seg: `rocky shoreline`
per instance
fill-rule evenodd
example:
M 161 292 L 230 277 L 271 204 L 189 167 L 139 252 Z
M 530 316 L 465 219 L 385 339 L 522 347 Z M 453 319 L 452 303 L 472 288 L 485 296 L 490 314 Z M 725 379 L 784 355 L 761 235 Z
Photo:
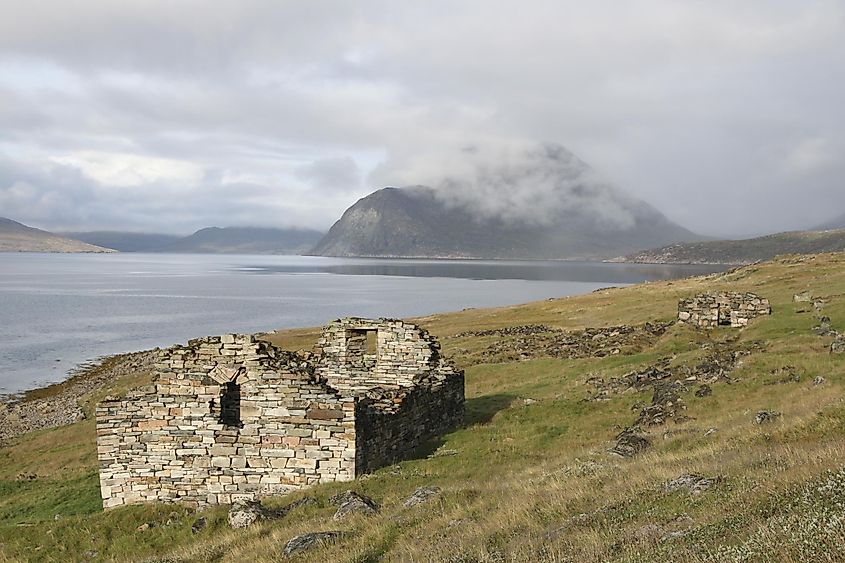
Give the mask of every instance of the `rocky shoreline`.
M 0 446 L 25 433 L 66 425 L 85 419 L 87 415 L 81 403 L 83 398 L 119 379 L 139 374 L 151 372 L 159 353 L 159 349 L 107 356 L 93 362 L 81 365 L 75 369 L 67 380 L 43 388 L 33 389 L 22 394 L 0 398 Z

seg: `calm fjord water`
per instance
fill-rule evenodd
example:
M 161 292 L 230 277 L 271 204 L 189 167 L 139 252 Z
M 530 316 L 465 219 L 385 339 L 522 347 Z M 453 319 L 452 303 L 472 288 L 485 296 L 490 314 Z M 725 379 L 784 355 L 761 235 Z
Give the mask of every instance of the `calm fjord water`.
M 127 254 L 8 254 L 0 254 L 0 394 L 16 392 L 63 379 L 75 364 L 104 355 L 170 345 L 205 335 L 319 325 L 342 316 L 407 317 L 474 307 L 498 306 L 589 292 L 600 287 L 688 276 L 725 269 L 720 267 L 607 264 L 598 263 L 348 259 L 288 256 Z

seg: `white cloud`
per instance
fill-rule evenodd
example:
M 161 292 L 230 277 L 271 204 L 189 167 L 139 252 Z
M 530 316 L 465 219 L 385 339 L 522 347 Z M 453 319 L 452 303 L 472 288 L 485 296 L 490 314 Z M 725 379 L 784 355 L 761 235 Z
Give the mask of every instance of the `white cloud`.
M 204 171 L 202 167 L 194 163 L 171 159 L 126 153 L 110 153 L 94 151 L 79 151 L 64 156 L 52 157 L 52 161 L 61 164 L 78 168 L 89 178 L 104 186 L 125 187 L 134 187 L 152 183 L 165 182 L 171 184 L 174 192 L 196 186 L 203 177 Z

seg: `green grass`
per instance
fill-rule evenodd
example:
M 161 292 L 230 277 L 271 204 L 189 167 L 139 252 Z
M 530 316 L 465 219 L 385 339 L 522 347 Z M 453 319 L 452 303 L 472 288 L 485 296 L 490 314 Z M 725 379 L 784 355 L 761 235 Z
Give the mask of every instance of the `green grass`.
M 99 505 L 93 423 L 89 420 L 65 427 L 31 434 L 0 450 L 0 560 L 72 561 L 76 560 L 279 561 L 286 540 L 303 531 L 343 529 L 349 536 L 294 560 L 347 561 L 712 561 L 817 560 L 826 553 L 841 557 L 842 527 L 833 508 L 845 501 L 836 473 L 845 465 L 845 356 L 828 354 L 829 341 L 810 332 L 816 321 L 809 305 L 792 303 L 792 294 L 807 289 L 828 300 L 823 313 L 831 317 L 835 328 L 845 331 L 845 254 L 798 259 L 790 257 L 707 278 L 649 284 L 518 306 L 430 316 L 417 320 L 441 339 L 445 353 L 458 361 L 487 347 L 494 339 L 451 336 L 464 331 L 537 323 L 569 329 L 672 319 L 678 298 L 703 290 L 728 289 L 756 291 L 772 300 L 774 315 L 756 320 L 746 330 L 719 329 L 706 333 L 674 326 L 652 347 L 634 355 L 568 360 L 541 358 L 509 363 L 465 366 L 467 387 L 466 426 L 424 445 L 419 458 L 386 467 L 354 483 L 325 485 L 266 502 L 278 506 L 309 495 L 317 504 L 292 510 L 285 518 L 238 531 L 227 529 L 224 506 L 203 512 L 209 525 L 197 535 L 189 529 L 199 515 L 175 506 L 133 506 L 103 513 Z M 651 390 L 619 392 L 606 401 L 584 401 L 595 390 L 585 383 L 588 377 L 614 378 L 670 357 L 672 366 L 694 366 L 718 343 L 730 340 L 739 348 L 759 343 L 731 375 L 732 383 L 714 383 L 711 397 L 694 397 L 695 383 L 684 396 L 686 423 L 671 422 L 648 430 L 654 448 L 628 461 L 607 454 L 615 435 L 636 420 L 639 405 L 651 402 Z M 382 506 L 379 516 L 335 522 L 329 496 L 348 487 L 372 497 Z M 664 492 L 662 484 L 684 472 L 722 477 L 717 487 L 700 495 Z M 271 340 L 288 347 L 308 348 L 315 342 L 314 328 L 270 335 Z M 428 505 L 405 509 L 403 502 L 419 485 L 438 485 L 445 492 Z M 757 426 L 752 419 L 761 408 L 783 413 L 776 422 Z M 427 459 L 423 455 L 439 447 L 458 451 L 456 455 Z M 118 390 L 145 381 L 144 375 L 111 384 Z M 799 381 L 783 380 L 786 366 L 799 375 Z M 16 481 L 18 473 L 37 474 L 36 480 Z M 108 389 L 86 400 L 87 411 Z M 822 385 L 811 384 L 816 375 L 826 378 Z

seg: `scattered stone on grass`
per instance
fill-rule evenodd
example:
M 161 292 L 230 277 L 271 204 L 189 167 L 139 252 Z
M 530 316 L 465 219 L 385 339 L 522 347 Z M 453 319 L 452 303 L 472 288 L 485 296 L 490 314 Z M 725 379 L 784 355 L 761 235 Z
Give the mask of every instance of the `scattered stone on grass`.
M 812 301 L 812 292 L 808 290 L 801 292 L 793 295 L 793 301 L 797 303 L 810 302 Z
M 287 542 L 284 549 L 284 555 L 288 557 L 306 551 L 324 543 L 339 538 L 343 536 L 343 532 L 334 530 L 335 531 L 325 531 L 305 533 L 294 537 Z
M 820 316 L 819 319 L 819 324 L 812 329 L 814 333 L 820 336 L 835 335 L 837 334 L 835 330 L 832 329 L 831 320 L 828 316 Z
M 684 474 L 664 484 L 664 491 L 669 493 L 684 489 L 692 494 L 697 495 L 710 489 L 719 482 L 720 478 L 710 478 L 695 474 Z
M 428 502 L 442 493 L 442 491 L 439 487 L 433 486 L 422 486 L 417 488 L 411 496 L 405 501 L 404 506 L 411 507 Z
M 614 447 L 608 450 L 608 452 L 625 458 L 630 458 L 643 451 L 651 447 L 651 442 L 643 436 L 638 433 L 637 429 L 629 428 L 624 430 L 616 436 L 617 443 Z
M 826 381 L 824 377 L 820 376 L 816 376 L 813 380 L 811 385 L 815 386 L 823 384 Z
M 286 511 L 275 511 L 264 508 L 259 501 L 243 500 L 232 504 L 228 514 L 228 522 L 231 528 L 236 529 L 246 528 L 259 521 L 282 517 Z
M 193 534 L 199 533 L 207 526 L 207 521 L 205 517 L 201 517 L 196 520 L 192 523 L 191 530 Z
M 446 457 L 458 455 L 459 451 L 452 449 L 439 449 L 434 452 L 428 455 L 426 459 L 430 459 L 442 457 Z
M 331 497 L 330 502 L 338 506 L 337 510 L 333 517 L 334 520 L 341 520 L 351 515 L 360 514 L 368 516 L 375 515 L 378 511 L 378 507 L 374 501 L 353 491 L 349 490 Z
M 765 410 L 761 410 L 756 413 L 755 418 L 755 423 L 759 425 L 772 422 L 782 415 L 781 413 L 774 411 Z
M 712 389 L 708 384 L 703 384 L 695 391 L 695 396 L 701 398 L 706 397 L 712 395 Z
M 842 336 L 838 336 L 830 345 L 830 353 L 833 354 L 845 353 L 845 340 Z

